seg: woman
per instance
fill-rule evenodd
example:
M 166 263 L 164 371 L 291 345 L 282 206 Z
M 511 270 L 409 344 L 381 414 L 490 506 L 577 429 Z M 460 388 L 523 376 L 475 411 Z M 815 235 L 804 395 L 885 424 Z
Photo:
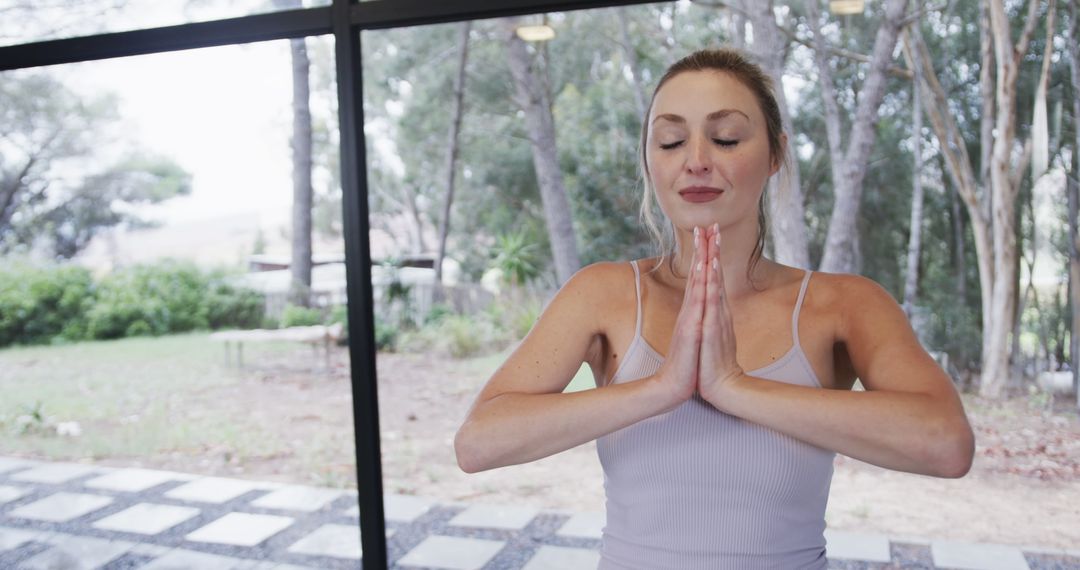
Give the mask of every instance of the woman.
M 670 254 L 626 263 L 597 263 L 581 269 L 561 288 L 522 343 L 485 384 L 454 440 L 461 469 L 473 472 L 532 461 L 596 439 L 605 477 L 607 516 L 600 568 L 685 569 L 826 568 L 825 511 L 836 452 L 885 468 L 940 477 L 961 477 L 971 468 L 974 436 L 953 383 L 921 346 L 899 306 L 880 285 L 862 276 L 804 271 L 761 257 L 764 235 L 763 193 L 768 179 L 782 168 L 787 140 L 768 76 L 737 51 L 725 49 L 696 52 L 671 66 L 654 91 L 641 138 L 644 186 L 643 216 L 655 235 L 649 207 L 654 196 L 673 230 L 675 245 Z M 566 394 L 561 392 L 584 361 L 590 364 L 599 388 Z M 850 391 L 857 377 L 866 391 Z

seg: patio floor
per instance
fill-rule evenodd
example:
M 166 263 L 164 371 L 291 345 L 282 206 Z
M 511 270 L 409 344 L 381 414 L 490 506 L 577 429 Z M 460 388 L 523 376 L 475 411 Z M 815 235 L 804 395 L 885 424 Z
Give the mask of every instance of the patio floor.
M 25 569 L 254 569 L 263 570 L 361 568 L 356 492 L 141 469 L 125 469 L 0 457 L 0 568 Z M 419 497 L 386 495 L 388 553 L 393 568 L 410 569 L 559 570 L 596 569 L 604 514 L 539 510 L 521 506 L 448 503 Z M 844 532 L 827 530 L 829 568 L 951 568 L 1001 570 L 1080 568 L 1080 552 Z

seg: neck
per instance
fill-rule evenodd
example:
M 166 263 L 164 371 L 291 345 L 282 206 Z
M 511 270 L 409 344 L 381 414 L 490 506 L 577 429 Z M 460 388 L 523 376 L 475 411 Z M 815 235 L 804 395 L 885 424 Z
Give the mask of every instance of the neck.
M 762 257 L 752 271 L 753 284 L 747 276 L 747 271 L 750 260 L 757 243 L 758 231 L 757 224 L 747 223 L 720 228 L 722 239 L 718 256 L 725 282 L 725 289 L 730 299 L 737 299 L 756 292 L 754 282 L 760 289 L 767 271 L 767 261 Z M 694 257 L 693 227 L 686 229 L 676 228 L 676 247 L 673 261 L 669 264 L 665 261 L 666 271 L 670 276 L 673 265 L 674 269 L 673 279 L 680 287 L 685 288 L 686 279 L 692 269 L 691 262 Z M 706 232 L 707 227 L 702 227 L 701 231 Z M 703 266 L 703 271 L 711 268 Z

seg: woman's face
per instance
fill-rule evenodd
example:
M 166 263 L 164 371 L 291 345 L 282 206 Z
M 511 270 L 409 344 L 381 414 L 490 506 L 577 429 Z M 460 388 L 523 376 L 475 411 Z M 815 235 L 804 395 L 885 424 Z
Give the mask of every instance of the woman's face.
M 778 163 L 771 160 L 765 118 L 753 93 L 733 76 L 719 71 L 682 72 L 668 80 L 656 94 L 649 117 L 645 156 L 651 183 L 661 208 L 678 229 L 686 230 L 719 222 L 721 229 L 746 219 L 757 227 L 757 205 L 767 180 L 778 168 Z

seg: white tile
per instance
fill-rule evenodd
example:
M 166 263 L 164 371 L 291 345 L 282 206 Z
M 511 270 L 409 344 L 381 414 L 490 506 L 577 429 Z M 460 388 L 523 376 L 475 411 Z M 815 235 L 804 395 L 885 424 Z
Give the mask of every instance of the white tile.
M 1016 547 L 994 544 L 983 544 L 953 541 L 932 541 L 931 550 L 934 565 L 938 567 L 945 567 L 968 570 L 1030 570 L 1029 566 L 1021 551 Z
M 12 510 L 8 515 L 14 517 L 55 522 L 67 522 L 104 507 L 113 502 L 113 498 L 97 495 L 60 492 Z
M 287 486 L 269 493 L 252 502 L 253 506 L 265 508 L 311 512 L 319 510 L 344 494 L 340 490 L 303 486 Z
M 538 509 L 505 505 L 472 505 L 449 521 L 450 526 L 477 528 L 493 528 L 511 530 L 519 530 L 525 527 L 538 513 Z
M 39 464 L 39 462 L 25 459 L 5 457 L 0 457 L 0 473 L 4 473 L 20 469 L 31 467 Z
M 552 546 L 545 545 L 540 547 L 534 555 L 523 568 L 523 570 L 596 570 L 601 557 L 598 551 L 588 549 Z
M 384 508 L 386 520 L 398 522 L 411 522 L 430 510 L 435 501 L 414 496 L 394 494 L 386 494 L 384 497 Z M 357 507 L 357 515 L 360 514 Z
M 235 498 L 259 487 L 258 483 L 234 479 L 211 477 L 205 477 L 175 488 L 165 493 L 166 497 L 183 500 L 220 504 Z
M 31 490 L 30 488 L 17 487 L 4 485 L 0 485 L 0 505 L 16 500 L 28 494 Z
M 129 508 L 104 518 L 91 525 L 101 529 L 149 535 L 159 534 L 199 514 L 200 510 L 196 508 L 144 503 L 139 503 Z
M 501 550 L 505 543 L 500 541 L 432 535 L 428 537 L 398 561 L 399 566 L 415 566 L 457 570 L 472 570 L 481 568 Z
M 240 570 L 249 562 L 241 559 L 181 549 L 177 548 L 139 568 L 141 570 Z
M 14 549 L 27 542 L 36 540 L 40 540 L 41 532 L 23 530 L 4 527 L 0 527 L 0 552 Z
M 831 559 L 847 559 L 880 562 L 887 563 L 891 561 L 890 543 L 887 536 L 879 534 L 839 531 L 825 529 L 824 536 L 827 543 L 826 547 L 827 557 Z
M 140 492 L 165 482 L 175 480 L 175 476 L 168 472 L 143 469 L 121 469 L 105 475 L 88 480 L 84 485 L 88 487 L 126 492 Z
M 558 536 L 582 538 L 598 539 L 602 538 L 602 530 L 606 523 L 606 517 L 605 513 L 599 512 L 585 512 L 575 514 L 568 519 L 556 532 Z
M 351 559 L 361 559 L 360 531 L 358 526 L 335 524 L 325 524 L 306 536 L 302 538 L 288 548 L 288 552 L 302 554 Z
M 47 463 L 10 475 L 10 480 L 51 484 L 59 484 L 92 473 L 100 472 L 99 468 L 93 466 L 70 463 Z
M 900 543 L 928 546 L 931 544 L 932 540 L 925 537 L 909 535 L 892 535 L 888 538 L 892 544 Z
M 112 541 L 103 539 L 62 534 L 55 534 L 49 538 L 52 548 L 46 550 L 22 563 L 20 567 L 27 570 L 50 570 L 59 568 L 75 570 L 98 568 L 119 557 L 132 548 L 133 543 L 122 541 Z
M 187 540 L 244 546 L 256 546 L 271 536 L 285 529 L 294 522 L 294 518 L 281 516 L 243 513 L 234 512 L 226 515 L 190 533 L 185 537 Z

